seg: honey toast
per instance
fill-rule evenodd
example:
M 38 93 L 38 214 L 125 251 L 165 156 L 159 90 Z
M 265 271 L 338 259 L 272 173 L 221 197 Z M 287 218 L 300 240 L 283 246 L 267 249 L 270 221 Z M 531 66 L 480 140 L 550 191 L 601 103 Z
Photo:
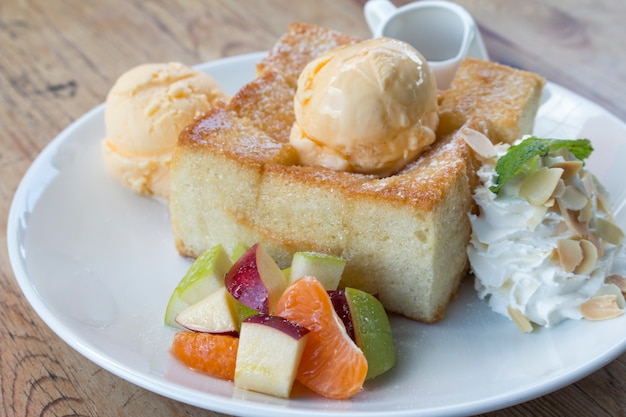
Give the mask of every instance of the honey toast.
M 297 157 L 288 140 L 293 118 L 294 74 L 300 71 L 305 62 L 324 50 L 318 39 L 334 39 L 325 45 L 330 48 L 337 46 L 337 38 L 325 33 L 326 28 L 298 26 L 299 36 L 286 35 L 292 42 L 289 46 L 292 54 L 304 54 L 299 57 L 290 56 L 291 64 L 278 65 L 284 60 L 272 52 L 259 67 L 258 78 L 243 87 L 227 105 L 213 109 L 182 132 L 172 161 L 170 209 L 176 245 L 182 255 L 195 257 L 218 242 L 231 252 L 240 242 L 249 245 L 259 241 L 281 266 L 288 266 L 295 251 L 317 251 L 344 257 L 347 261 L 341 284 L 378 294 L 387 310 L 428 324 L 440 320 L 468 269 L 466 249 L 470 234 L 468 214 L 474 207 L 471 195 L 476 181 L 475 162 L 465 141 L 455 132 L 440 136 L 426 152 L 395 175 L 386 178 L 297 165 Z M 498 126 L 499 120 L 486 110 L 482 115 L 489 125 Z M 518 103 L 511 103 L 511 111 L 515 111 Z M 473 85 L 468 85 L 468 95 L 473 91 Z M 272 51 L 281 51 L 280 43 Z

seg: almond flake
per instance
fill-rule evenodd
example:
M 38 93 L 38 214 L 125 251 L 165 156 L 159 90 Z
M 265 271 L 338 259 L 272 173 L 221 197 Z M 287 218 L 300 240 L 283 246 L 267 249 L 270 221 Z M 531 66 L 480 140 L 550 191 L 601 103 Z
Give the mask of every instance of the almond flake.
M 583 260 L 583 250 L 580 245 L 579 241 L 570 239 L 561 239 L 557 241 L 557 251 L 560 264 L 563 269 L 567 272 L 573 272 L 576 268 Z
M 579 177 L 582 185 L 587 195 L 592 196 L 598 194 L 598 191 L 596 183 L 592 174 L 585 170 L 580 172 Z
M 563 169 L 559 168 L 551 168 L 541 167 L 524 179 L 519 191 L 520 195 L 532 204 L 536 206 L 543 205 L 553 194 L 557 186 L 563 172 Z
M 533 326 L 529 319 L 518 309 L 514 308 L 509 305 L 507 307 L 507 311 L 509 315 L 513 321 L 518 327 L 521 330 L 525 333 L 529 333 L 533 331 Z
M 597 202 L 598 210 L 604 212 L 608 217 L 612 219 L 614 214 L 612 206 L 607 195 L 600 191 L 596 193 L 596 198 Z
M 587 199 L 587 204 L 578 212 L 578 216 L 577 217 L 579 222 L 584 223 L 589 223 L 593 216 L 593 207 L 591 199 Z
M 590 233 L 589 226 L 587 222 L 581 222 L 575 212 L 568 209 L 559 201 L 557 199 L 557 205 L 562 216 L 571 232 L 572 232 L 574 237 L 583 238 L 589 238 Z
M 582 250 L 583 258 L 582 262 L 574 269 L 574 273 L 579 274 L 588 274 L 592 271 L 596 264 L 598 257 L 598 251 L 595 245 L 591 242 L 587 240 L 581 240 L 579 243 Z
M 593 297 L 609 295 L 612 295 L 616 297 L 616 303 L 619 309 L 624 309 L 626 306 L 626 300 L 623 293 L 620 288 L 616 285 L 611 283 L 607 283 L 605 278 L 605 285 L 601 287 L 596 292 Z
M 568 180 L 574 177 L 580 170 L 583 166 L 583 162 L 579 160 L 574 161 L 561 161 L 552 165 L 551 167 L 555 167 L 562 168 L 563 170 L 562 178 L 565 180 Z
M 565 183 L 562 178 L 559 180 L 551 197 L 554 198 L 560 198 L 563 194 L 565 191 Z
M 614 223 L 604 218 L 599 217 L 595 220 L 594 225 L 599 236 L 607 242 L 616 245 L 621 245 L 624 240 L 624 233 L 621 228 Z
M 568 209 L 576 211 L 582 210 L 588 203 L 589 199 L 586 195 L 574 186 L 568 185 L 565 189 L 560 197 L 558 197 L 560 203 Z
M 599 238 L 593 233 L 589 232 L 586 237 L 586 239 L 594 245 L 596 249 L 598 258 L 602 258 L 604 254 L 604 249 L 602 244 Z
M 622 275 L 616 274 L 612 274 L 605 278 L 605 283 L 610 284 L 616 285 L 620 290 L 623 294 L 626 294 L 626 278 Z
M 581 305 L 580 308 L 581 313 L 586 319 L 593 320 L 604 320 L 617 317 L 623 314 L 623 310 L 619 308 L 617 301 L 617 296 L 613 295 L 602 295 L 593 297 Z
M 497 157 L 497 152 L 495 147 L 489 138 L 483 133 L 465 126 L 461 131 L 462 136 L 465 141 L 472 150 L 485 161 L 494 161 Z

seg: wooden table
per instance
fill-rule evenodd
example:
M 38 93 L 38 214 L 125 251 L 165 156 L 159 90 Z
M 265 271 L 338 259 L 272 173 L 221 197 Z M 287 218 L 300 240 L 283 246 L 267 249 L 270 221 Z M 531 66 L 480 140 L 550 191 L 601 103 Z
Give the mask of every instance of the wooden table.
M 9 263 L 5 233 L 10 202 L 22 176 L 42 148 L 67 125 L 102 101 L 115 80 L 124 71 L 143 62 L 178 61 L 189 64 L 270 48 L 291 21 L 300 20 L 323 25 L 363 38 L 370 36 L 362 15 L 363 0 L 168 1 L 112 0 L 105 1 L 55 0 L 3 0 L 0 4 L 0 231 L 0 410 L 7 417 L 67 415 L 94 416 L 214 416 L 218 414 L 173 401 L 139 388 L 96 366 L 69 347 L 42 322 L 19 290 Z M 626 120 L 626 28 L 622 21 L 626 13 L 626 2 L 619 0 L 459 0 L 477 19 L 492 60 L 535 71 L 608 109 L 620 118 Z M 604 368 L 570 386 L 532 401 L 486 415 L 491 416 L 565 415 L 570 416 L 626 416 L 626 353 Z

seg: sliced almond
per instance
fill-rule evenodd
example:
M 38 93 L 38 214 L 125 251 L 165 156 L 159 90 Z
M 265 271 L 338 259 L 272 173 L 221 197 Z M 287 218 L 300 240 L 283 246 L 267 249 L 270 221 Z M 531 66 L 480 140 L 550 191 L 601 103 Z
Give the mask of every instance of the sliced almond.
M 594 224 L 596 230 L 599 236 L 607 242 L 616 245 L 621 245 L 624 240 L 624 233 L 621 228 L 614 223 L 604 218 L 599 217 L 595 219 Z
M 589 202 L 589 198 L 582 192 L 577 188 L 571 185 L 567 185 L 564 190 L 561 196 L 558 198 L 560 203 L 565 207 L 570 210 L 578 211 L 583 209 Z
M 599 289 L 593 296 L 594 297 L 608 295 L 613 295 L 616 297 L 616 301 L 617 305 L 620 309 L 624 309 L 626 306 L 626 300 L 623 293 L 620 288 L 616 285 L 611 283 L 606 283 L 606 284 Z
M 581 170 L 579 176 L 581 183 L 586 194 L 591 196 L 597 194 L 597 185 L 592 174 L 585 170 Z
M 562 216 L 568 227 L 575 237 L 582 238 L 586 238 L 590 235 L 589 226 L 588 222 L 581 222 L 578 217 L 577 213 L 566 208 L 561 202 L 557 200 L 557 205 Z
M 602 258 L 604 254 L 604 249 L 602 244 L 598 237 L 594 234 L 593 233 L 589 233 L 587 237 L 587 240 L 591 242 L 595 247 L 597 251 L 597 254 L 598 258 Z
M 560 262 L 560 256 L 557 248 L 555 248 L 551 253 L 549 259 L 556 262 Z
M 559 221 L 559 222 L 555 224 L 552 232 L 552 236 L 560 236 L 566 233 L 569 229 L 568 224 L 564 221 Z
M 599 189 L 596 194 L 596 198 L 598 210 L 604 212 L 608 217 L 612 219 L 614 215 L 612 206 L 607 195 Z
M 593 206 L 592 201 L 591 199 L 587 199 L 587 204 L 578 212 L 578 216 L 577 217 L 579 222 L 584 223 L 589 223 L 593 216 Z
M 574 269 L 574 273 L 579 274 L 588 274 L 592 271 L 596 264 L 598 257 L 598 251 L 595 245 L 591 242 L 587 240 L 581 240 L 579 243 L 582 250 L 583 259 L 581 263 Z
M 497 155 L 497 151 L 490 139 L 483 133 L 465 126 L 460 133 L 465 141 L 476 154 L 486 161 L 492 161 L 496 159 Z
M 563 170 L 562 178 L 567 181 L 575 176 L 579 172 L 583 165 L 583 161 L 578 160 L 574 161 L 561 161 L 550 166 L 555 167 L 562 168 Z
M 559 179 L 559 180 L 551 196 L 543 205 L 544 206 L 548 208 L 553 208 L 556 203 L 556 199 L 562 196 L 565 190 L 565 184 L 563 180 L 564 179 Z
M 583 261 L 584 255 L 579 241 L 570 239 L 561 239 L 557 241 L 557 248 L 558 258 L 562 268 L 567 272 L 573 272 L 576 268 Z
M 563 172 L 563 169 L 559 168 L 551 168 L 543 167 L 538 169 L 527 177 L 523 182 L 520 188 L 520 195 L 532 204 L 537 206 L 542 205 L 552 196 L 557 186 Z
M 597 210 L 606 214 L 611 220 L 613 217 L 613 209 L 608 197 L 606 190 L 598 181 L 594 175 L 585 170 L 581 170 L 580 179 L 586 194 L 590 196 L 594 196 L 597 203 Z
M 533 331 L 533 326 L 529 319 L 518 309 L 514 308 L 509 305 L 507 307 L 507 311 L 512 320 L 518 327 L 521 330 L 525 333 L 529 333 Z
M 605 283 L 610 284 L 616 285 L 620 290 L 623 294 L 626 294 L 626 278 L 622 275 L 617 274 L 613 274 L 608 276 L 605 278 Z
M 586 319 L 593 320 L 604 320 L 614 318 L 621 315 L 625 312 L 619 308 L 617 301 L 617 295 L 602 295 L 593 297 L 581 305 L 580 308 L 581 313 Z
M 565 183 L 562 178 L 559 180 L 551 197 L 556 198 L 560 198 L 563 194 L 565 191 Z

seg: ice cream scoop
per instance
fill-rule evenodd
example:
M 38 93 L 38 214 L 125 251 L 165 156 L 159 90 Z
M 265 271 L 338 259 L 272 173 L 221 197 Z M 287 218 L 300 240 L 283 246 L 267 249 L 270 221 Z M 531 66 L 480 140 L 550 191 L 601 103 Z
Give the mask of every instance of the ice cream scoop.
M 140 194 L 159 197 L 165 199 L 169 199 L 169 164 L 181 130 L 199 116 L 211 108 L 218 101 L 226 97 L 217 81 L 207 74 L 178 63 L 153 63 L 138 66 L 121 75 L 108 94 L 105 106 L 105 120 L 106 136 L 103 142 L 103 154 L 105 165 L 114 178 L 132 190 Z
M 297 152 L 302 165 L 321 166 L 335 170 L 387 176 L 395 173 L 415 158 L 434 141 L 438 122 L 436 85 L 427 62 L 418 51 L 406 43 L 388 38 L 378 38 L 353 45 L 341 47 L 322 55 L 308 64 L 300 75 L 294 100 L 295 122 L 290 133 L 290 142 Z

